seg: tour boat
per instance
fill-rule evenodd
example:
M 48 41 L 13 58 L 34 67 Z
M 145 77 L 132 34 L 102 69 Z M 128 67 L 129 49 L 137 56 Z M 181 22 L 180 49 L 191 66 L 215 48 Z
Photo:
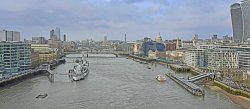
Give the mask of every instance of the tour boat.
M 156 79 L 161 82 L 166 81 L 166 76 L 162 75 L 157 75 Z

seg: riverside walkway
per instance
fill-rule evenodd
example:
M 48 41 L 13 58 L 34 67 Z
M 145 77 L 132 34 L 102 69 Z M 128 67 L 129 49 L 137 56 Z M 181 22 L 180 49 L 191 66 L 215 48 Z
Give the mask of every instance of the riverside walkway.
M 35 69 L 30 70 L 22 71 L 16 74 L 11 74 L 13 75 L 6 76 L 0 79 L 0 87 L 3 86 L 7 85 L 8 84 L 20 81 L 25 78 L 27 78 L 31 77 L 35 75 L 44 74 L 44 73 L 48 76 L 50 81 L 53 82 L 54 80 L 54 74 L 59 74 L 54 72 L 55 71 L 50 70 L 50 65 L 48 64 L 44 64 Z

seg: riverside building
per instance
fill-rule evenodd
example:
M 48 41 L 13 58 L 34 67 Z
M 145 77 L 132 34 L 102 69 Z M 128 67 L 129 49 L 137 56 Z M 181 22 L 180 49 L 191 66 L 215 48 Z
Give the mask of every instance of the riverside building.
M 0 62 L 1 66 L 0 69 L 0 73 L 6 74 L 10 74 L 17 73 L 20 71 L 30 70 L 31 60 L 31 45 L 27 43 L 21 42 L 6 42 L 2 41 L 1 43 L 0 41 Z
M 221 71 L 231 69 L 235 69 L 239 68 L 239 61 L 238 52 L 236 50 L 232 49 L 223 49 L 219 48 L 221 49 L 209 49 L 207 54 L 208 58 L 208 69 L 212 71 Z
M 194 68 L 205 67 L 207 66 L 207 59 L 205 54 L 205 50 L 203 49 L 191 49 L 187 50 L 184 54 L 184 64 L 185 62 L 187 66 L 190 66 Z

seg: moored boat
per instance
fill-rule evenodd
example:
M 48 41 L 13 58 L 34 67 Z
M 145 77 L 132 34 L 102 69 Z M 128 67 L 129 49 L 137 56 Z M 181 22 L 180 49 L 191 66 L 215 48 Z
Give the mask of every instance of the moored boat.
M 78 62 L 77 65 L 74 66 L 73 70 L 70 71 L 72 71 L 71 74 L 74 81 L 79 81 L 77 80 L 85 79 L 85 78 L 88 74 L 89 72 L 89 68 L 88 70 L 89 65 L 88 61 L 87 61 L 82 57 L 79 61 L 77 58 Z
M 44 98 L 48 96 L 47 92 L 46 94 L 40 94 L 37 96 L 35 97 L 38 98 Z
M 157 75 L 156 79 L 161 82 L 166 81 L 166 76 L 162 75 Z

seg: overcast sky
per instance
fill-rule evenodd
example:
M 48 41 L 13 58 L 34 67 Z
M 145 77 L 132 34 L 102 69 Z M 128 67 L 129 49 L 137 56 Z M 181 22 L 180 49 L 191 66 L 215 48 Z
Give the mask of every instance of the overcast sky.
M 200 37 L 205 38 L 214 34 L 218 34 L 220 36 L 228 34 L 228 36 L 232 34 L 230 11 L 230 5 L 237 0 L 1 0 L 0 13 L 1 13 L 0 20 L 0 29 L 12 30 L 21 32 L 21 38 L 31 39 L 34 36 L 40 36 L 49 37 L 49 30 L 50 30 L 56 27 L 61 27 L 61 34 L 66 33 L 69 40 L 80 40 L 89 39 L 102 40 L 105 35 L 110 39 L 117 39 L 119 40 L 124 39 L 124 35 L 126 32 L 128 40 L 134 40 L 141 39 L 144 37 L 149 37 L 153 38 L 160 32 L 163 39 L 173 39 L 178 36 L 183 39 L 191 39 L 194 34 L 199 34 Z

